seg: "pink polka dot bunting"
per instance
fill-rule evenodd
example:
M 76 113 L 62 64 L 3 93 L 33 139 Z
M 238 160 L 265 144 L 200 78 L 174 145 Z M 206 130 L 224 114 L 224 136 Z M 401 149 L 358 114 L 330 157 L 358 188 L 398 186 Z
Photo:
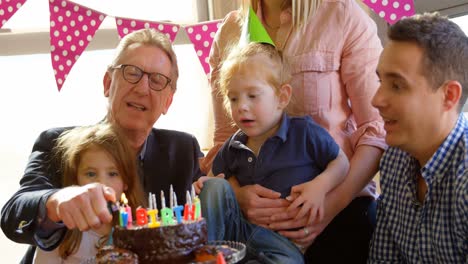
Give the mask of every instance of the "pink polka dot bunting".
M 24 4 L 26 0 L 0 0 L 0 28 L 2 28 L 5 23 L 15 14 L 18 9 L 22 7 Z
M 221 20 L 216 20 L 214 21 L 210 21 L 188 26 L 184 27 L 191 41 L 194 45 L 195 50 L 205 72 L 207 74 L 210 72 L 209 55 L 212 43 L 215 35 L 220 25 Z
M 88 8 L 66 0 L 49 0 L 50 18 L 50 34 L 51 54 L 52 64 L 59 92 L 66 79 L 68 74 L 79 57 L 93 38 L 96 31 L 104 19 L 106 15 Z
M 145 28 L 152 28 L 163 33 L 173 42 L 180 28 L 181 27 L 177 24 L 158 22 L 145 21 L 143 20 L 129 19 L 116 17 L 116 21 L 118 33 L 121 38 L 130 33 L 137 30 Z
M 382 18 L 386 20 L 389 24 L 393 24 L 402 18 L 411 16 L 415 14 L 414 4 L 414 0 L 362 0 L 368 6 L 378 15 Z

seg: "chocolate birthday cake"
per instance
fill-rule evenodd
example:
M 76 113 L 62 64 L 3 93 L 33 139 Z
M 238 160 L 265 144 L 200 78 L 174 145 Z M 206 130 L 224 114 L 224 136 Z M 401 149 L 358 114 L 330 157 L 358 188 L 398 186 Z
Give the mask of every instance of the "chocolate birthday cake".
M 138 264 L 138 256 L 134 253 L 130 251 L 112 246 L 104 246 L 98 250 L 98 252 L 95 258 L 95 261 L 90 263 L 103 264 Z
M 113 242 L 116 247 L 125 249 L 133 252 L 138 255 L 139 263 L 186 263 L 194 259 L 194 251 L 201 247 L 207 243 L 207 228 L 205 220 L 202 218 L 195 221 L 182 223 L 174 225 L 163 226 L 152 228 L 135 226 L 131 228 L 124 228 L 119 226 L 115 227 L 113 234 Z

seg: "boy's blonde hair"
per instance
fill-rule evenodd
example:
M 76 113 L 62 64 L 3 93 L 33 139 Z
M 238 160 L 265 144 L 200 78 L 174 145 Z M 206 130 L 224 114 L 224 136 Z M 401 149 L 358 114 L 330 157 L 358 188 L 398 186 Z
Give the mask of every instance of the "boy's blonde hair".
M 278 94 L 281 86 L 290 82 L 291 76 L 289 65 L 285 60 L 280 52 L 273 46 L 269 44 L 252 42 L 243 47 L 239 47 L 237 46 L 231 49 L 227 58 L 222 63 L 220 70 L 218 79 L 220 90 L 219 90 L 224 100 L 224 105 L 229 113 L 230 107 L 228 95 L 229 90 L 228 88 L 234 75 L 246 67 L 246 62 L 250 59 L 255 56 L 263 55 L 263 57 L 268 59 L 271 65 L 265 65 L 265 67 L 274 66 L 268 69 L 270 73 L 266 76 L 259 75 L 258 78 L 266 78 L 266 81 L 275 89 L 275 93 Z M 256 69 L 248 69 L 254 72 Z
M 118 169 L 124 185 L 127 187 L 126 194 L 130 206 L 134 208 L 141 205 L 146 206 L 143 190 L 139 179 L 136 160 L 136 154 L 129 146 L 125 137 L 116 127 L 106 123 L 101 123 L 91 126 L 77 127 L 61 134 L 54 148 L 54 158 L 60 162 L 62 174 L 62 186 L 67 187 L 67 186 L 78 185 L 78 168 L 80 164 L 83 153 L 93 147 L 97 147 L 107 152 L 114 160 Z M 64 259 L 76 252 L 80 245 L 82 233 L 77 229 L 68 230 L 59 248 L 59 254 Z M 117 224 L 117 219 L 113 219 L 113 225 Z M 116 197 L 118 201 L 121 197 Z
M 313 16 L 319 7 L 323 0 L 284 0 L 282 8 L 285 9 L 291 6 L 292 12 L 292 23 L 294 29 L 299 29 L 307 24 L 308 20 Z M 257 11 L 257 7 L 260 0 L 242 0 L 241 5 L 241 12 L 244 16 L 248 14 L 248 10 L 251 5 L 255 12 Z

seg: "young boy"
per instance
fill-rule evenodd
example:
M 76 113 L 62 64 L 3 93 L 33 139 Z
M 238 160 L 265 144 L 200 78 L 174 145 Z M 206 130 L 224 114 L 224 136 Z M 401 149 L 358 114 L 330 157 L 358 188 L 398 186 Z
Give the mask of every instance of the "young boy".
M 323 206 L 325 195 L 343 180 L 349 166 L 346 156 L 325 129 L 314 123 L 310 117 L 288 117 L 285 110 L 291 98 L 292 88 L 289 84 L 290 74 L 288 67 L 277 50 L 269 44 L 250 43 L 243 48 L 232 52 L 221 68 L 219 82 L 226 106 L 230 111 L 232 119 L 239 130 L 226 141 L 215 158 L 210 176 L 224 174 L 233 188 L 257 184 L 280 193 L 281 197 L 291 202 L 288 210 L 297 210 L 297 218 L 309 214 L 309 222 L 323 216 Z M 272 231 L 248 222 L 242 215 L 226 218 L 234 223 L 224 223 L 224 238 L 217 235 L 217 239 L 231 239 L 245 242 L 254 257 L 276 263 L 303 263 L 301 248 L 296 247 L 286 238 Z M 198 192 L 202 187 L 207 177 L 203 177 L 194 184 Z M 212 213 L 208 212 L 204 215 L 210 225 Z M 280 248 L 283 243 L 284 249 Z

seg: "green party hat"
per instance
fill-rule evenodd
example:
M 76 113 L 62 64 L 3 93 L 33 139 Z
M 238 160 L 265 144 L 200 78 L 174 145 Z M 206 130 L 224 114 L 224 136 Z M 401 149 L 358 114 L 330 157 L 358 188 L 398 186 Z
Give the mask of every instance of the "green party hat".
M 253 7 L 249 7 L 249 13 L 247 19 L 244 23 L 242 30 L 240 41 L 240 45 L 244 45 L 250 42 L 254 42 L 265 43 L 275 46 L 275 44 L 262 24 L 252 8 Z

